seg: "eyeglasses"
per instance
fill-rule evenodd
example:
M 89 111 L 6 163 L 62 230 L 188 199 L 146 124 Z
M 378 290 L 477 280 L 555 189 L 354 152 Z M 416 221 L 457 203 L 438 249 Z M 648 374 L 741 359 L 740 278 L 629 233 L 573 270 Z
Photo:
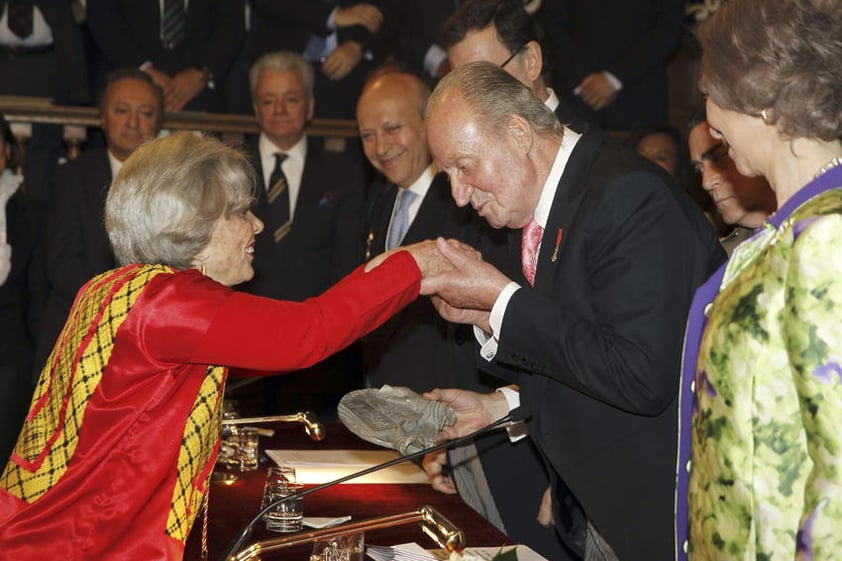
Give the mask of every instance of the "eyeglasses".
M 502 69 L 503 69 L 512 61 L 514 57 L 518 55 L 523 49 L 523 47 L 519 47 L 514 51 L 512 53 L 503 63 L 498 66 Z

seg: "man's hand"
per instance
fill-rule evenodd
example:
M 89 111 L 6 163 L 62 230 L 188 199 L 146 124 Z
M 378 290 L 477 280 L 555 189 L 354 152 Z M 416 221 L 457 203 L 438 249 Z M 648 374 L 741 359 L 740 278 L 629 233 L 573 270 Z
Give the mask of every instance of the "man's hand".
M 172 78 L 167 74 L 157 69 L 150 65 L 143 69 L 143 71 L 152 78 L 153 82 L 161 88 L 166 99 L 167 96 L 171 95 L 172 85 Z
M 169 94 L 165 94 L 165 103 L 167 111 L 180 111 L 206 87 L 205 77 L 203 72 L 196 68 L 189 68 L 181 71 L 172 78 L 171 87 Z
M 616 96 L 616 91 L 612 83 L 602 71 L 588 75 L 579 86 L 580 90 L 579 94 L 584 102 L 595 111 L 602 109 L 615 100 Z
M 435 452 L 429 453 L 424 456 L 422 464 L 425 471 L 431 482 L 432 487 L 436 490 L 446 494 L 456 494 L 457 491 L 454 483 L 452 477 L 443 473 L 443 469 L 447 464 L 446 452 L 442 450 Z
M 431 300 L 434 306 L 442 318 L 452 323 L 474 325 L 482 329 L 487 333 L 491 332 L 489 321 L 490 317 L 490 311 L 458 308 L 451 306 L 446 302 L 437 296 L 432 296 Z
M 364 27 L 372 34 L 377 33 L 383 21 L 383 15 L 377 7 L 371 4 L 361 3 L 350 7 L 337 10 L 334 17 L 334 22 L 337 28 L 349 27 L 356 25 L 360 25 Z
M 338 81 L 342 79 L 350 73 L 359 63 L 362 57 L 362 46 L 355 41 L 346 41 L 333 50 L 327 57 L 321 67 L 321 72 L 331 80 Z
M 452 270 L 429 280 L 429 289 L 452 308 L 476 311 L 490 311 L 498 296 L 510 280 L 493 266 L 482 260 L 481 256 L 475 249 L 466 250 L 464 244 L 440 238 L 436 241 L 438 249 L 452 266 Z
M 457 416 L 456 424 L 450 426 L 446 426 L 440 431 L 438 440 L 442 441 L 457 438 L 471 433 L 505 416 L 508 412 L 508 404 L 501 392 L 495 392 L 484 394 L 466 390 L 454 389 L 436 389 L 422 395 L 425 399 L 439 401 L 450 404 Z

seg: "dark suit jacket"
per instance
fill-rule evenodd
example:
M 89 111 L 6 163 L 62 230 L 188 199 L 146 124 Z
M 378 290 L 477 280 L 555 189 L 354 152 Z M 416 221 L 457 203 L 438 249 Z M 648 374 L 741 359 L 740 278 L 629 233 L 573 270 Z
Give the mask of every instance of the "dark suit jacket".
M 40 323 L 47 291 L 47 283 L 40 243 L 41 224 L 43 217 L 41 202 L 17 191 L 6 204 L 6 231 L 8 243 L 12 248 L 10 275 L 0 287 L 0 463 L 5 463 L 14 445 L 31 400 L 33 390 L 31 376 L 35 339 Z
M 390 14 L 395 21 L 385 22 L 386 31 L 389 35 L 389 41 L 396 59 L 409 65 L 411 69 L 419 75 L 428 79 L 432 77 L 424 70 L 424 60 L 430 47 L 436 43 L 441 25 L 453 12 L 455 8 L 453 0 L 427 0 L 423 2 L 408 2 L 404 0 L 393 0 L 394 12 Z
M 217 89 L 221 88 L 226 75 L 245 37 L 243 3 L 237 0 L 190 0 L 188 4 L 184 40 L 173 50 L 165 49 L 160 38 L 160 10 L 158 0 L 88 0 L 87 22 L 94 41 L 110 68 L 137 67 L 149 60 L 155 67 L 171 75 L 192 66 L 206 66 L 212 72 Z M 220 110 L 218 91 L 206 89 L 186 108 L 200 110 Z
M 38 341 L 35 367 L 37 376 L 45 363 L 65 322 L 78 289 L 94 276 L 114 267 L 116 263 L 104 225 L 104 209 L 105 201 L 112 176 L 106 148 L 100 148 L 84 152 L 78 157 L 59 167 L 54 174 L 51 196 L 47 208 L 43 239 L 50 289 L 44 321 Z
M 265 232 L 257 236 L 254 257 L 255 278 L 240 287 L 251 293 L 278 299 L 299 301 L 320 294 L 362 262 L 362 234 L 364 222 L 365 190 L 363 177 L 356 165 L 340 155 L 326 152 L 311 140 L 308 144 L 306 159 L 290 232 L 281 242 L 275 244 L 270 234 Z M 267 201 L 263 172 L 255 138 L 246 148 L 255 167 L 258 179 L 257 200 L 254 211 L 259 218 L 265 217 Z
M 631 129 L 666 120 L 667 114 L 667 98 L 665 68 L 666 59 L 678 43 L 682 27 L 684 1 L 678 0 L 543 0 L 538 17 L 548 37 L 548 52 L 553 74 L 553 84 L 559 95 L 567 99 L 576 113 L 606 129 Z M 624 84 L 615 100 L 607 107 L 595 113 L 571 92 L 587 75 L 599 71 L 610 71 Z
M 0 73 L 3 77 L 0 93 L 7 95 L 23 95 L 47 97 L 58 103 L 88 104 L 91 100 L 81 38 L 68 2 L 57 2 L 37 0 L 33 3 L 39 8 L 52 33 L 55 50 L 49 53 L 10 58 L 5 56 L 0 61 Z M 0 0 L 0 14 L 4 13 L 8 1 Z
M 311 35 L 328 36 L 331 32 L 326 26 L 330 14 L 336 7 L 347 7 L 357 4 L 358 0 L 252 0 L 253 19 L 251 63 L 265 53 L 280 50 L 289 50 L 302 54 Z M 352 26 L 336 30 L 339 45 L 350 39 L 361 44 L 364 51 L 370 53 L 371 60 L 365 58 L 346 76 L 337 82 L 328 79 L 321 73 L 319 64 L 315 64 L 315 112 L 317 117 L 355 119 L 355 107 L 366 76 L 384 57 L 386 46 L 382 33 L 373 34 L 361 26 Z M 381 0 L 372 0 L 368 3 L 378 5 Z M 388 6 L 383 6 L 388 13 Z
M 438 387 L 456 387 L 484 392 L 491 391 L 507 383 L 478 371 L 472 330 L 469 326 L 450 324 L 438 315 L 429 298 L 420 298 L 409 305 L 376 331 L 363 339 L 363 351 L 369 383 L 374 388 L 385 384 L 408 387 L 419 393 Z M 512 445 L 504 432 L 497 431 L 476 440 L 484 471 L 508 535 L 520 542 L 527 544 L 547 558 L 557 561 L 569 558 L 554 531 L 542 527 L 535 521 L 538 505 L 548 482 L 546 470 L 532 443 L 526 440 Z M 403 241 L 405 245 L 440 236 L 457 238 L 481 249 L 484 257 L 505 269 L 512 260 L 506 232 L 493 230 L 468 207 L 459 208 L 454 204 L 447 175 L 439 174 L 433 181 Z M 375 196 L 367 235 L 368 253 L 373 257 L 383 251 L 398 187 L 392 184 L 373 186 Z M 519 236 L 514 254 L 519 264 Z
M 582 506 L 588 518 L 624 561 L 668 559 L 673 555 L 673 516 L 677 386 L 685 318 L 693 291 L 725 257 L 714 232 L 697 207 L 662 170 L 591 129 L 577 143 L 559 183 L 540 250 L 534 289 L 522 288 L 512 296 L 503 320 L 497 355 L 489 366 L 492 371 L 520 372 L 521 397 L 535 415 L 530 433 L 547 459 L 557 481 L 556 506 L 568 503 L 568 490 Z M 561 534 L 573 544 L 583 521 L 567 512 L 555 512 Z

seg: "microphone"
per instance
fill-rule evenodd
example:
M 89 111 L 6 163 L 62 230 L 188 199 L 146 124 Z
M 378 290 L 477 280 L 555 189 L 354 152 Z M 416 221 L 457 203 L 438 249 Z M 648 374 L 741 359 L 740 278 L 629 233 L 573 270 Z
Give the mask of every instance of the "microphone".
M 296 499 L 307 495 L 381 470 L 406 461 L 413 460 L 427 454 L 456 445 L 475 438 L 502 425 L 526 420 L 532 416 L 531 411 L 522 405 L 511 411 L 505 416 L 468 434 L 374 466 L 362 470 L 316 486 L 296 492 L 273 502 L 261 509 L 229 544 L 222 555 L 221 560 L 226 561 L 236 553 L 244 543 L 253 527 L 265 514 L 285 501 Z

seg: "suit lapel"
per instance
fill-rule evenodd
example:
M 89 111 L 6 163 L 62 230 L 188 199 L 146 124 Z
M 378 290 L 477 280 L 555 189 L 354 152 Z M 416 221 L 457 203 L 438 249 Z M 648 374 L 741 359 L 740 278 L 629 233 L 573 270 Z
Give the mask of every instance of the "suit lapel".
M 602 137 L 596 132 L 590 130 L 585 132 L 575 146 L 565 167 L 558 185 L 545 229 L 537 262 L 535 286 L 539 287 L 551 282 L 556 268 L 562 260 L 564 249 L 577 212 L 588 187 L 587 178 L 590 167 L 599 147 L 602 143 Z
M 386 183 L 373 188 L 381 190 L 374 203 L 369 223 L 368 234 L 369 237 L 366 242 L 368 257 L 371 258 L 385 251 L 385 245 L 391 213 L 393 208 L 398 189 L 394 184 Z
M 441 176 L 436 175 L 423 200 L 415 217 L 405 235 L 402 245 L 414 243 L 428 239 L 435 235 L 449 235 L 444 230 L 443 225 L 450 215 L 452 206 L 449 191 L 443 191 L 441 183 Z

